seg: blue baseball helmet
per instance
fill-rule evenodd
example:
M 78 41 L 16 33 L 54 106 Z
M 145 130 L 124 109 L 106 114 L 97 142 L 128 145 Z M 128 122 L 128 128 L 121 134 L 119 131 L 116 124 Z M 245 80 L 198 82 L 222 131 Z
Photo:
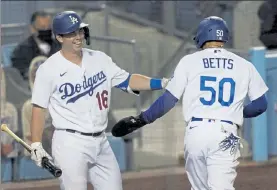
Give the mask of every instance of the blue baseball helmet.
M 81 18 L 76 12 L 72 11 L 65 11 L 60 13 L 59 13 L 54 17 L 53 22 L 53 26 L 52 28 L 54 35 L 59 35 L 68 34 L 76 31 L 80 29 L 81 28 L 83 28 L 85 33 L 85 38 L 88 46 L 90 43 L 90 38 L 88 24 L 84 23 L 83 23 Z
M 224 42 L 226 43 L 229 39 L 229 31 L 228 27 L 226 23 L 222 18 L 215 16 L 210 16 L 201 21 L 198 27 L 196 35 L 194 38 L 197 48 L 202 48 L 202 47 L 206 42 L 211 41 L 219 41 Z

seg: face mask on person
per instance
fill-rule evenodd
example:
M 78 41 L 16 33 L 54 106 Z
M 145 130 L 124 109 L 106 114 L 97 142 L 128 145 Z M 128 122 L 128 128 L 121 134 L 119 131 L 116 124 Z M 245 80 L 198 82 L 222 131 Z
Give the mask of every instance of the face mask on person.
M 52 38 L 52 30 L 48 29 L 50 30 L 39 30 L 38 33 L 38 38 L 43 41 L 48 43 L 52 43 L 53 39 Z

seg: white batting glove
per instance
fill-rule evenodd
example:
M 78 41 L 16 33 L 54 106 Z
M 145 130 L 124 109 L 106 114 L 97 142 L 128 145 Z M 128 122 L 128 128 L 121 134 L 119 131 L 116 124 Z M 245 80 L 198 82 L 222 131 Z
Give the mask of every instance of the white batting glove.
M 42 167 L 42 159 L 43 157 L 47 157 L 50 160 L 52 160 L 52 157 L 43 149 L 42 144 L 41 142 L 35 142 L 31 144 L 31 159 L 35 162 L 37 166 Z
M 163 78 L 162 81 L 162 88 L 164 89 L 167 85 L 169 81 L 169 79 L 165 78 Z

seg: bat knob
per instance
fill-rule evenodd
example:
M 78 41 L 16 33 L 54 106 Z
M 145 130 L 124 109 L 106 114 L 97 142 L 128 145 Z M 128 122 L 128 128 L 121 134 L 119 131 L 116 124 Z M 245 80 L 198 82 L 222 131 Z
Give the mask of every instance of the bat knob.
M 58 178 L 59 177 L 62 175 L 62 170 L 57 167 L 52 163 L 51 162 L 47 157 L 43 157 L 42 160 L 42 164 L 43 168 L 47 169 L 53 176 Z
M 59 177 L 62 175 L 62 170 L 60 169 L 56 169 L 54 172 L 54 176 L 58 178 Z

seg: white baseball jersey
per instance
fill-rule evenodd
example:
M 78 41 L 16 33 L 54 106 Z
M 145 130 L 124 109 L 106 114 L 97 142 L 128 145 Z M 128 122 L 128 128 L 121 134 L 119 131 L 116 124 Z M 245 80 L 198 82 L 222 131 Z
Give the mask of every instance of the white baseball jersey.
M 183 94 L 182 102 L 184 115 L 186 123 L 190 121 L 192 117 L 227 120 L 242 126 L 243 121 L 243 109 L 244 101 L 247 95 L 251 101 L 256 99 L 263 95 L 268 89 L 268 88 L 254 66 L 246 60 L 222 48 L 209 48 L 183 57 L 175 69 L 173 77 L 168 84 L 166 89 L 172 93 L 179 100 Z
M 82 66 L 79 66 L 70 62 L 61 55 L 60 51 L 54 54 L 45 61 L 37 70 L 32 97 L 32 103 L 40 106 L 44 108 L 48 108 L 53 120 L 53 125 L 58 129 L 71 129 L 83 132 L 99 132 L 105 130 L 107 126 L 110 103 L 111 88 L 121 83 L 127 79 L 130 74 L 117 66 L 109 56 L 99 51 L 95 51 L 83 48 Z

